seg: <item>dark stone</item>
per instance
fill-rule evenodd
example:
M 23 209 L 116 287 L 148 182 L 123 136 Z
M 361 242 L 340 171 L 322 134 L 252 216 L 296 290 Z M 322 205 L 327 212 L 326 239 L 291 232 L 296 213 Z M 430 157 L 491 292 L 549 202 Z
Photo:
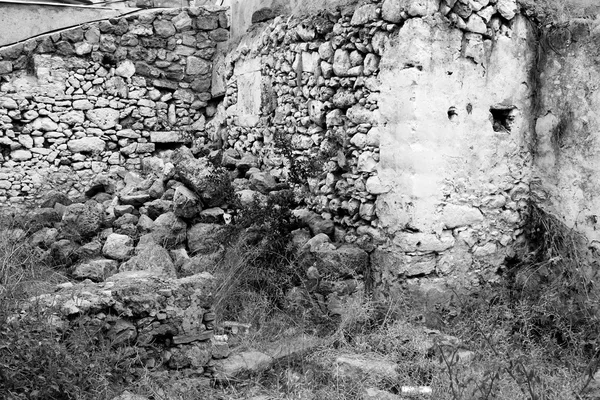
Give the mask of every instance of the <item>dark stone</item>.
M 223 28 L 219 28 L 210 32 L 209 31 L 209 35 L 210 39 L 216 42 L 224 42 L 228 40 L 229 38 L 229 31 Z
M 136 62 L 135 65 L 137 74 L 142 76 L 149 77 L 157 78 L 161 77 L 162 73 L 163 72 L 159 69 L 155 67 L 151 66 L 144 62 Z
M 121 45 L 124 46 L 137 46 L 139 42 L 139 41 L 137 37 L 138 36 L 128 33 L 121 37 Z
M 56 44 L 56 48 L 58 53 L 62 55 L 73 55 L 75 52 L 73 45 L 69 42 L 65 41 L 61 41 L 57 43 Z
M 124 18 L 120 18 L 122 19 L 119 19 L 117 24 L 114 27 L 114 31 L 115 35 L 121 36 L 127 32 L 129 28 L 129 24 Z
M 23 51 L 24 45 L 20 43 L 10 46 L 9 46 L 0 50 L 0 55 L 3 59 L 8 60 L 16 59 L 16 58 L 20 56 Z
M 209 79 L 196 79 L 190 84 L 191 89 L 197 92 L 208 92 L 211 86 L 211 80 Z
M 251 20 L 252 24 L 253 24 L 266 21 L 273 19 L 279 15 L 279 14 L 276 10 L 272 8 L 265 7 L 256 11 L 252 14 L 252 18 Z
M 37 54 L 38 53 L 50 53 L 55 52 L 55 48 L 54 44 L 50 38 L 46 37 L 40 41 L 36 49 Z
M 146 47 L 157 48 L 162 48 L 166 47 L 167 40 L 162 38 L 152 37 L 145 37 L 141 38 L 142 45 Z
M 57 204 L 61 204 L 67 206 L 73 203 L 68 197 L 68 196 L 60 192 L 51 190 L 44 196 L 44 200 L 39 207 L 44 208 L 53 208 Z
M 218 28 L 219 26 L 219 20 L 217 15 L 207 15 L 205 16 L 198 16 L 196 19 L 196 25 L 198 29 L 203 30 L 213 30 Z
M 62 32 L 61 35 L 64 40 L 67 40 L 74 43 L 82 41 L 84 36 L 83 30 L 80 26 L 76 28 L 67 30 Z

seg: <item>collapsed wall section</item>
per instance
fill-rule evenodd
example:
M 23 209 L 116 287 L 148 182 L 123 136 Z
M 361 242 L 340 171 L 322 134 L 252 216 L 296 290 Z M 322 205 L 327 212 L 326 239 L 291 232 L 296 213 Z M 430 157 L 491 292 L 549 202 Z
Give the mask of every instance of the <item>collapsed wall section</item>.
M 116 175 L 141 168 L 143 156 L 185 143 L 202 145 L 206 140 L 205 119 L 215 113 L 211 101 L 212 62 L 218 42 L 227 41 L 229 23 L 224 8 L 207 7 L 173 10 L 151 10 L 126 17 L 88 24 L 0 49 L 0 205 L 20 206 L 34 204 L 48 190 L 55 189 L 74 197 L 81 196 L 97 175 L 110 174 Z
M 447 283 L 473 287 L 483 280 L 493 279 L 497 270 L 513 253 L 521 240 L 528 198 L 531 160 L 528 144 L 534 85 L 530 82 L 536 58 L 531 25 L 518 14 L 516 2 L 481 2 L 375 0 L 340 12 L 324 12 L 309 18 L 276 18 L 250 31 L 224 61 L 226 94 L 222 119 L 226 160 L 234 164 L 248 153 L 259 157 L 260 164 L 280 180 L 307 178 L 309 189 L 304 198 L 309 210 L 323 220 L 336 225 L 329 234 L 339 242 L 356 243 L 371 253 L 371 271 L 378 287 L 389 293 L 408 282 L 428 289 Z

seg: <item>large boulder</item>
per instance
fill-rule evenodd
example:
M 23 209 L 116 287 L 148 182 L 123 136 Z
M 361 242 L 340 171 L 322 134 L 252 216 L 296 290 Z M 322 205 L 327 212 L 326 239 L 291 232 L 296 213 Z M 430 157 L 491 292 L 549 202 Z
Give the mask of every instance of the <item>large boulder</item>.
M 184 186 L 180 184 L 175 190 L 173 197 L 173 210 L 176 216 L 183 218 L 191 218 L 195 216 L 202 211 L 202 204 L 199 197 L 193 192 Z
M 187 226 L 185 222 L 179 218 L 172 212 L 167 212 L 157 217 L 154 221 L 152 228 L 151 234 L 154 241 L 167 249 L 172 248 L 184 242 L 187 235 Z
M 89 279 L 95 282 L 101 282 L 117 271 L 118 263 L 117 261 L 108 259 L 97 259 L 93 260 L 89 260 L 76 265 L 72 274 L 75 279 Z
M 175 267 L 168 251 L 160 245 L 154 244 L 147 244 L 136 248 L 137 255 L 136 255 L 121 265 L 119 269 L 120 272 L 131 271 L 146 271 L 151 272 L 157 276 L 163 276 L 172 278 L 176 277 Z
M 100 230 L 104 214 L 102 207 L 97 205 L 77 203 L 66 206 L 63 214 L 61 223 L 63 232 L 72 237 L 78 239 L 89 237 L 95 234 Z
M 219 206 L 223 204 L 228 196 L 231 186 L 229 177 L 226 172 L 216 170 L 207 158 L 200 158 L 196 159 L 189 150 L 180 150 L 175 153 L 172 158 L 175 170 L 176 177 L 189 188 L 199 195 L 205 206 L 210 207 Z

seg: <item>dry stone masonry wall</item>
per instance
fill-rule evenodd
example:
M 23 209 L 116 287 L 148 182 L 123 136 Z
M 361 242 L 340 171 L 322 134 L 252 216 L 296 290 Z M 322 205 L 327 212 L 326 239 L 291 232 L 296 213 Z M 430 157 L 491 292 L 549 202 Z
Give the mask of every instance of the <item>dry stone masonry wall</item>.
M 277 180 L 292 180 L 302 166 L 308 169 L 309 192 L 305 199 L 310 212 L 301 214 L 304 219 L 325 221 L 311 233 L 316 234 L 331 222 L 330 235 L 338 242 L 354 243 L 371 253 L 371 267 L 377 284 L 388 293 L 408 282 L 428 291 L 453 280 L 455 284 L 472 286 L 490 278 L 507 257 L 511 257 L 521 237 L 527 203 L 531 159 L 528 146 L 532 97 L 530 79 L 535 51 L 529 25 L 513 0 L 489 1 L 387 0 L 364 2 L 359 6 L 304 18 L 277 18 L 264 22 L 242 38 L 236 49 L 223 61 L 225 97 L 220 121 L 224 128 L 225 162 L 233 164 L 252 153 Z
M 15 206 L 34 203 L 49 188 L 60 190 L 72 197 L 83 194 L 93 179 L 102 174 L 122 174 L 126 170 L 139 170 L 144 156 L 179 144 L 203 143 L 206 136 L 205 119 L 215 113 L 211 101 L 212 60 L 218 43 L 228 40 L 228 20 L 224 8 L 209 7 L 168 10 L 153 10 L 122 18 L 88 24 L 0 49 L 0 204 Z

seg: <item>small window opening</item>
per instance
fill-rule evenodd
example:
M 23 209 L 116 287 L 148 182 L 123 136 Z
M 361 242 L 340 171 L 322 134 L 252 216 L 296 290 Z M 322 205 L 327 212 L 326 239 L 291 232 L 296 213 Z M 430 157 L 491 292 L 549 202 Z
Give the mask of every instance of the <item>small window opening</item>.
M 449 108 L 447 112 L 448 118 L 451 121 L 455 121 L 458 116 L 458 113 L 456 107 L 453 106 Z
M 511 132 L 516 118 L 516 107 L 511 105 L 509 106 L 501 105 L 491 106 L 490 111 L 492 118 L 492 122 L 493 128 L 495 132 Z

